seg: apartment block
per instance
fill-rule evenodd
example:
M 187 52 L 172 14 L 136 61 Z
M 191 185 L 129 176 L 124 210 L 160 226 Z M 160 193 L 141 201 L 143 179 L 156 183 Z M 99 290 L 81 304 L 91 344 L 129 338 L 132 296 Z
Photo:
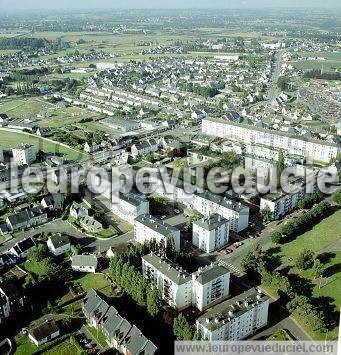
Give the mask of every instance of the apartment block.
M 262 292 L 254 288 L 248 290 L 242 294 L 218 304 L 211 308 L 196 320 L 196 329 L 201 333 L 202 339 L 213 341 L 227 340 L 236 341 L 244 339 L 251 335 L 267 324 L 268 320 L 269 297 L 261 293 Z
M 134 221 L 134 219 L 141 215 L 148 214 L 149 212 L 149 201 L 141 196 L 138 195 L 131 192 L 125 194 L 120 192 L 119 191 L 118 198 L 113 195 L 112 206 L 112 212 L 118 216 L 122 219 L 127 221 L 132 224 Z
M 336 158 L 338 154 L 341 150 L 339 145 L 326 141 L 309 138 L 304 138 L 300 136 L 281 131 L 267 129 L 250 125 L 228 121 L 228 120 L 212 118 L 205 118 L 202 122 L 202 133 L 218 137 L 240 141 L 246 145 L 263 145 L 277 149 L 282 149 L 289 153 L 303 156 L 310 159 L 328 163 L 331 159 Z
M 13 157 L 13 161 L 15 165 L 29 165 L 33 163 L 36 159 L 36 150 L 34 146 L 32 145 L 24 144 L 22 145 L 12 149 Z
M 157 218 L 148 214 L 137 216 L 137 218 L 134 221 L 134 236 L 137 242 L 142 244 L 153 240 L 164 245 L 166 248 L 169 238 L 172 238 L 175 250 L 178 251 L 180 250 L 180 230 Z
M 193 225 L 192 244 L 204 251 L 208 253 L 219 249 L 228 243 L 229 237 L 230 223 L 228 219 L 224 218 L 218 214 L 214 214 L 194 222 Z
M 216 302 L 228 296 L 229 292 L 230 271 L 222 265 L 216 264 L 209 265 L 204 268 L 200 268 L 195 272 L 191 274 L 167 258 L 152 253 L 142 257 L 142 268 L 143 274 L 149 281 L 153 285 L 159 289 L 164 300 L 171 306 L 180 310 L 188 307 L 192 305 L 202 310 Z

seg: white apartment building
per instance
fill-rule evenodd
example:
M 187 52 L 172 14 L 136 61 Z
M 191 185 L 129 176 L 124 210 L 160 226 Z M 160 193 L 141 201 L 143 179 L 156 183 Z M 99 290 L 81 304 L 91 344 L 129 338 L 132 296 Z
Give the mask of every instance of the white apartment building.
M 36 159 L 36 150 L 34 146 L 32 145 L 24 144 L 22 145 L 12 149 L 13 156 L 13 160 L 14 164 L 19 165 L 29 165 L 33 163 Z
M 158 243 L 161 243 L 165 246 L 167 246 L 168 238 L 172 238 L 175 250 L 178 251 L 180 250 L 180 230 L 157 218 L 148 214 L 137 216 L 137 218 L 134 221 L 134 236 L 137 242 L 142 244 L 154 240 Z
M 230 226 L 229 220 L 217 214 L 213 214 L 208 217 L 205 217 L 193 223 L 192 244 L 205 252 L 209 253 L 221 248 L 228 243 Z
M 144 277 L 148 279 L 152 284 L 159 289 L 164 300 L 171 306 L 179 310 L 186 308 L 192 305 L 196 307 L 201 311 L 209 306 L 226 298 L 229 294 L 230 271 L 223 266 L 216 264 L 212 264 L 191 274 L 174 263 L 164 257 L 152 253 L 142 257 L 142 269 Z
M 245 338 L 253 334 L 253 333 L 267 324 L 268 320 L 269 297 L 265 295 L 253 288 L 247 291 L 242 294 L 218 304 L 211 308 L 196 320 L 196 329 L 201 333 L 202 339 L 212 341 L 228 340 L 233 341 L 237 341 Z
M 215 303 L 219 302 L 223 299 L 228 297 L 229 293 L 230 275 L 230 271 L 225 267 L 221 265 L 217 264 L 212 264 L 200 269 L 192 274 L 192 305 L 197 307 L 201 311 Z
M 336 158 L 340 151 L 340 146 L 336 144 L 321 140 L 305 138 L 285 132 L 266 129 L 254 126 L 229 121 L 221 119 L 211 118 L 205 118 L 202 122 L 202 133 L 218 137 L 231 139 L 240 141 L 246 145 L 254 145 L 259 144 L 278 149 L 282 149 L 291 154 L 296 154 L 322 162 L 329 162 L 332 158 Z
M 131 192 L 125 194 L 120 192 L 119 191 L 118 198 L 113 195 L 112 206 L 112 212 L 116 215 L 132 224 L 134 223 L 134 219 L 140 215 L 144 215 L 149 213 L 149 201 L 146 199 L 138 195 Z
M 224 218 L 230 220 L 230 229 L 236 232 L 240 232 L 248 227 L 249 219 L 249 207 L 226 196 L 223 197 L 206 190 L 199 192 L 188 193 L 194 186 L 187 184 L 190 188 L 186 189 L 186 183 L 178 183 L 177 185 L 173 185 L 170 181 L 163 181 L 158 178 L 150 181 L 155 182 L 156 189 L 155 193 L 184 204 L 189 208 L 196 210 L 207 217 L 216 213 L 220 215 Z

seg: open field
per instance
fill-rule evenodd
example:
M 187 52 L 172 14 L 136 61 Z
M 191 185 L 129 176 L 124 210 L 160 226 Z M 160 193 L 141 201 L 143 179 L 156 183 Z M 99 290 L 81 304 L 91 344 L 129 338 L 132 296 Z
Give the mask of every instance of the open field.
M 341 210 L 335 211 L 335 213 L 321 221 L 320 223 L 313 227 L 305 233 L 299 236 L 294 240 L 288 243 L 281 245 L 279 254 L 281 258 L 281 263 L 285 264 L 286 263 L 290 262 L 289 258 L 296 259 L 303 249 L 308 248 L 314 252 L 318 252 L 321 250 L 326 248 L 341 238 Z
M 326 60 L 324 61 L 314 60 L 316 61 L 303 61 L 291 62 L 295 68 L 302 70 L 322 69 L 323 67 L 323 70 L 333 70 L 338 69 L 338 71 L 341 67 L 341 61 Z
M 71 344 L 70 340 L 67 340 L 63 342 L 44 352 L 44 355 L 64 355 L 77 354 L 79 353 L 78 350 L 75 345 Z
M 96 273 L 94 274 L 88 273 L 76 280 L 82 287 L 85 292 L 87 292 L 92 288 L 101 292 L 106 295 L 110 295 L 111 293 L 111 287 L 109 282 L 106 277 L 102 274 L 98 274 Z
M 18 355 L 26 355 L 34 353 L 38 348 L 29 340 L 28 336 L 24 335 L 19 338 L 18 338 L 16 342 L 17 348 L 15 354 Z
M 8 148 L 13 148 L 19 144 L 24 143 L 31 144 L 35 146 L 37 150 L 41 150 L 45 152 L 56 154 L 61 154 L 65 155 L 67 159 L 72 160 L 79 160 L 88 156 L 83 152 L 78 151 L 74 149 L 63 146 L 61 144 L 36 136 L 24 133 L 15 132 L 11 132 L 0 128 L 0 141 L 2 146 Z
M 330 298 L 329 304 L 334 305 L 337 311 L 341 306 L 341 252 L 338 248 L 335 243 L 340 242 L 341 236 L 341 210 L 339 210 L 316 225 L 309 230 L 292 241 L 275 247 L 279 249 L 274 255 L 279 258 L 280 263 L 285 265 L 294 263 L 300 253 L 305 249 L 309 249 L 319 254 L 324 269 L 324 273 L 321 287 L 319 287 L 319 281 L 314 278 L 312 268 L 304 271 L 298 269 L 293 265 L 290 270 L 289 276 L 299 277 L 306 280 L 307 283 L 312 285 L 312 290 L 311 295 L 314 299 L 322 297 L 326 297 Z M 301 325 L 312 335 L 314 339 L 324 339 L 324 333 L 314 332 L 302 323 Z M 337 338 L 338 330 L 336 326 L 329 334 L 329 339 Z M 276 290 L 269 290 L 271 294 L 275 294 Z

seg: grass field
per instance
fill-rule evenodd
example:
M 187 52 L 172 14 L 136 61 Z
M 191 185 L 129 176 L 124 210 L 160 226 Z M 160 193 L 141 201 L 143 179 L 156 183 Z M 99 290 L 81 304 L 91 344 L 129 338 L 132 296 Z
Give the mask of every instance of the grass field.
M 335 242 L 341 238 L 341 210 L 337 210 L 334 214 L 323 220 L 305 233 L 299 236 L 294 240 L 289 243 L 286 243 L 280 246 L 280 250 L 279 254 L 281 258 L 281 262 L 284 264 L 290 262 L 289 258 L 296 259 L 303 249 L 308 248 L 312 250 L 313 252 L 317 252 L 327 247 Z
M 314 61 L 303 61 L 291 62 L 296 69 L 303 70 L 321 69 L 326 70 L 333 70 L 337 69 L 340 70 L 341 66 L 341 61 L 329 60 L 322 61 L 316 60 Z
M 98 342 L 100 346 L 104 348 L 105 347 L 107 346 L 107 343 L 104 335 L 102 331 L 98 330 L 97 329 L 93 327 L 88 325 L 86 328 Z
M 26 355 L 33 354 L 36 350 L 37 352 L 38 347 L 33 344 L 29 339 L 28 336 L 24 335 L 24 336 L 19 337 L 16 342 L 17 348 L 15 352 L 15 355 Z
M 61 154 L 65 155 L 67 159 L 72 160 L 79 160 L 84 158 L 87 156 L 85 153 L 69 147 L 63 146 L 61 144 L 36 136 L 23 133 L 13 132 L 6 130 L 0 129 L 0 141 L 2 146 L 8 148 L 12 148 L 22 143 L 31 144 L 35 146 L 37 150 L 41 150 L 45 152 L 56 154 Z
M 82 287 L 85 292 L 87 292 L 92 288 L 101 292 L 107 295 L 111 295 L 111 287 L 109 282 L 103 274 L 94 274 L 88 273 L 76 280 Z
M 79 354 L 79 352 L 75 345 L 71 344 L 69 340 L 67 340 L 63 342 L 50 349 L 45 352 L 44 351 L 44 355 L 75 355 Z
M 293 264 L 301 252 L 305 249 L 309 249 L 316 253 L 320 254 L 324 269 L 324 273 L 322 286 L 319 289 L 318 281 L 314 278 L 312 270 L 310 269 L 304 271 L 300 270 L 293 266 L 289 272 L 307 280 L 312 286 L 312 298 L 327 297 L 331 298 L 330 303 L 334 305 L 335 309 L 339 309 L 341 305 L 341 252 L 335 243 L 340 242 L 341 236 L 341 210 L 339 210 L 313 227 L 305 233 L 299 236 L 294 240 L 288 243 L 278 246 L 279 250 L 276 254 L 279 258 L 281 264 Z M 313 332 L 304 324 L 301 325 L 312 335 L 314 339 L 324 339 L 325 334 L 317 332 Z M 337 327 L 329 332 L 329 339 L 333 339 L 337 337 L 338 331 Z M 274 295 L 276 290 L 266 288 Z
M 292 340 L 291 336 L 283 329 L 280 329 L 267 338 L 267 340 L 283 341 Z

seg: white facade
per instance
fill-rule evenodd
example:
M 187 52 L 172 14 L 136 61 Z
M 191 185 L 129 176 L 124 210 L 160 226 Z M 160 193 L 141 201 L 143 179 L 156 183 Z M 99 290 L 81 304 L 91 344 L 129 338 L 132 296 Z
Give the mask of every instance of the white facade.
M 98 262 L 97 259 L 96 255 L 74 255 L 71 259 L 71 264 L 72 270 L 79 272 L 83 272 L 94 273 L 96 272 Z
M 250 289 L 242 294 L 218 304 L 209 310 L 196 320 L 196 329 L 201 333 L 202 339 L 213 341 L 227 340 L 236 341 L 244 339 L 266 325 L 268 320 L 269 298 L 255 289 Z
M 222 216 L 222 217 L 230 220 L 230 229 L 236 232 L 240 232 L 248 227 L 249 219 L 249 208 L 241 203 L 233 200 L 226 196 L 223 197 L 205 190 L 204 192 L 187 192 L 186 184 L 182 185 L 174 185 L 169 181 L 163 181 L 160 179 L 150 180 L 155 182 L 156 189 L 155 193 L 168 198 L 185 204 L 187 207 L 195 210 L 207 217 L 216 213 Z M 190 189 L 192 189 L 193 185 L 190 185 Z
M 217 214 L 215 214 L 208 217 L 194 222 L 193 225 L 192 244 L 204 251 L 208 253 L 219 249 L 228 243 L 229 237 L 229 233 L 230 225 L 229 220 L 226 219 Z
M 4 161 L 3 149 L 4 148 L 0 147 L 0 163 Z
M 201 311 L 215 303 L 220 301 L 228 296 L 229 290 L 230 272 L 224 266 L 213 264 L 199 270 L 191 274 L 166 258 L 160 257 L 152 253 L 142 257 L 142 269 L 144 277 L 148 279 L 150 283 L 159 289 L 164 300 L 171 306 L 179 310 L 183 309 L 192 305 L 196 307 Z
M 29 165 L 33 163 L 36 159 L 36 150 L 34 146 L 30 145 L 23 145 L 12 149 L 13 156 L 13 160 L 14 164 L 19 165 Z
M 165 222 L 147 214 L 138 216 L 134 221 L 134 237 L 137 242 L 142 244 L 153 240 L 166 246 L 168 241 L 168 238 L 172 238 L 175 250 L 178 251 L 180 250 L 180 230 L 170 225 Z
M 51 237 L 49 237 L 47 242 L 47 246 L 50 251 L 56 256 L 61 255 L 69 251 L 71 247 L 71 245 L 67 237 L 56 235 Z
M 325 162 L 329 162 L 332 158 L 336 158 L 341 147 L 336 144 L 330 143 L 326 141 L 309 139 L 304 139 L 299 136 L 273 130 L 265 129 L 220 119 L 207 118 L 202 121 L 202 133 L 218 137 L 231 139 L 240 141 L 246 144 L 254 145 L 259 144 L 287 151 L 290 154 L 296 154 L 319 161 Z
M 130 192 L 131 193 L 124 194 L 120 192 L 118 198 L 113 195 L 112 208 L 112 212 L 116 215 L 132 224 L 135 218 L 141 215 L 149 213 L 149 201 L 142 197 Z

